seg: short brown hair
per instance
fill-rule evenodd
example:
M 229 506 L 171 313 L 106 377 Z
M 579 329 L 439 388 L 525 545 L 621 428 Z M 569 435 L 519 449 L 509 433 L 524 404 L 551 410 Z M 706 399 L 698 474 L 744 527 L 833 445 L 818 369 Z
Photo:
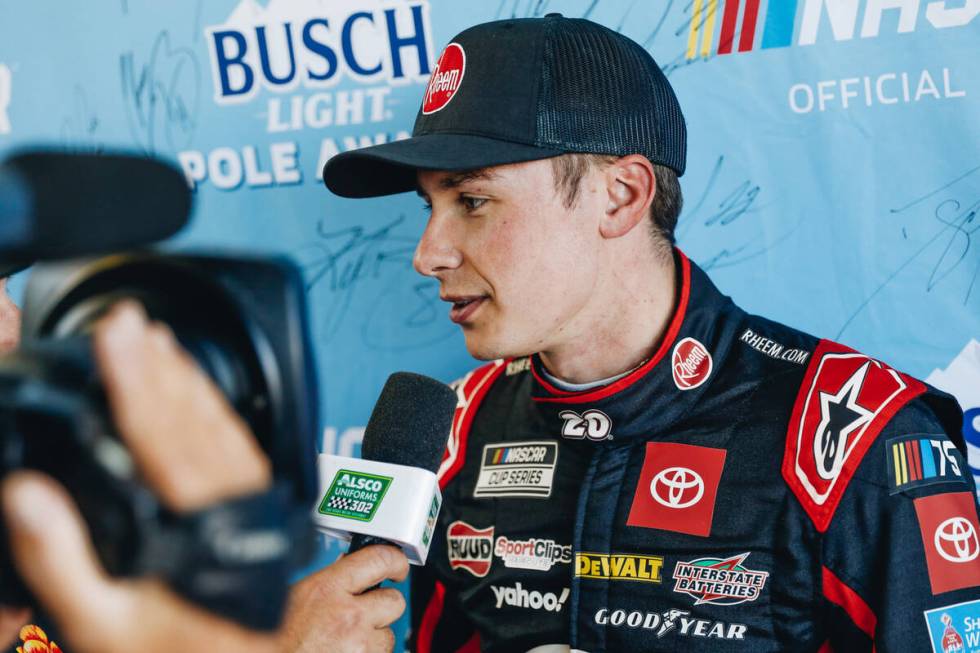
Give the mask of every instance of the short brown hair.
M 652 235 L 672 245 L 676 242 L 674 233 L 683 203 L 683 198 L 676 172 L 671 168 L 658 164 L 652 164 L 656 182 L 656 192 L 650 208 Z M 555 189 L 561 195 L 563 203 L 567 208 L 573 207 L 577 201 L 581 182 L 585 174 L 593 167 L 605 167 L 616 161 L 619 157 L 611 155 L 572 153 L 558 156 L 551 159 Z

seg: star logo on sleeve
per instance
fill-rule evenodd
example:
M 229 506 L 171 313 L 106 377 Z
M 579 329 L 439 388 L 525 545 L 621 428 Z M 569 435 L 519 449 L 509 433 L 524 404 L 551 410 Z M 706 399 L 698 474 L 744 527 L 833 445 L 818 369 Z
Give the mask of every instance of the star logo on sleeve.
M 814 440 L 814 458 L 817 464 L 817 471 L 820 477 L 826 480 L 835 478 L 844 462 L 849 435 L 862 427 L 873 417 L 874 413 L 860 406 L 856 400 L 863 385 L 871 362 L 869 361 L 847 380 L 836 393 L 819 392 L 821 421 L 817 428 L 817 434 Z

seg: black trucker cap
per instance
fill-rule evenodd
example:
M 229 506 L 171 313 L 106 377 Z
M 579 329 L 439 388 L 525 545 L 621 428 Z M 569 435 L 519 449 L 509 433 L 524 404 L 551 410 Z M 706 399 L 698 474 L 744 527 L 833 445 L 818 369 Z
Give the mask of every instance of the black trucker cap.
M 667 79 L 649 53 L 631 39 L 591 21 L 550 14 L 543 18 L 513 19 L 480 24 L 463 31 L 444 49 L 431 76 L 410 138 L 337 154 L 324 165 L 323 180 L 332 193 L 347 197 L 373 197 L 415 190 L 417 169 L 459 171 L 547 158 L 565 153 L 640 154 L 683 175 L 686 155 L 686 127 L 677 99 Z

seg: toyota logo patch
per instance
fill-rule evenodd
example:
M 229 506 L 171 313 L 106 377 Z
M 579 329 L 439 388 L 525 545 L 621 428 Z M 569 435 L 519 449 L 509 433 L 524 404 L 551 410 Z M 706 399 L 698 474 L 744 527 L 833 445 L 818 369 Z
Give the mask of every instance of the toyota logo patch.
M 643 463 L 635 486 L 634 495 L 627 522 L 628 526 L 659 529 L 705 537 L 710 535 L 716 497 L 718 493 L 727 452 L 723 449 L 677 443 L 647 442 Z
M 943 521 L 935 531 L 934 544 L 938 553 L 945 559 L 954 563 L 965 563 L 976 559 L 980 551 L 977 533 L 970 521 L 960 516 L 956 516 Z
M 682 509 L 692 506 L 702 499 L 704 492 L 704 482 L 701 476 L 692 470 L 684 467 L 670 467 L 657 473 L 650 485 L 651 494 L 656 501 L 662 505 L 674 509 Z
M 976 497 L 971 491 L 940 493 L 914 499 L 913 502 L 920 530 L 932 594 L 939 594 L 963 588 L 980 586 L 980 541 L 976 502 Z

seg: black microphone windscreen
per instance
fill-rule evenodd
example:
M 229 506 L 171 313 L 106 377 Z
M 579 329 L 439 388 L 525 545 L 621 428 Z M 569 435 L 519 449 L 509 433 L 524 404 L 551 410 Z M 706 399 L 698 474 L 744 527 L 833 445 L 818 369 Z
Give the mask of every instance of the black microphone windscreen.
M 191 192 L 181 172 L 172 165 L 140 155 L 68 153 L 54 150 L 36 150 L 14 155 L 0 166 L 0 261 L 57 259 L 92 255 L 144 246 L 173 235 L 187 223 L 191 206 Z
M 433 472 L 437 471 L 447 444 L 457 399 L 456 393 L 446 385 L 432 378 L 408 372 L 396 372 L 389 377 L 375 406 L 365 431 L 361 452 L 362 458 L 372 460 L 426 469 Z

